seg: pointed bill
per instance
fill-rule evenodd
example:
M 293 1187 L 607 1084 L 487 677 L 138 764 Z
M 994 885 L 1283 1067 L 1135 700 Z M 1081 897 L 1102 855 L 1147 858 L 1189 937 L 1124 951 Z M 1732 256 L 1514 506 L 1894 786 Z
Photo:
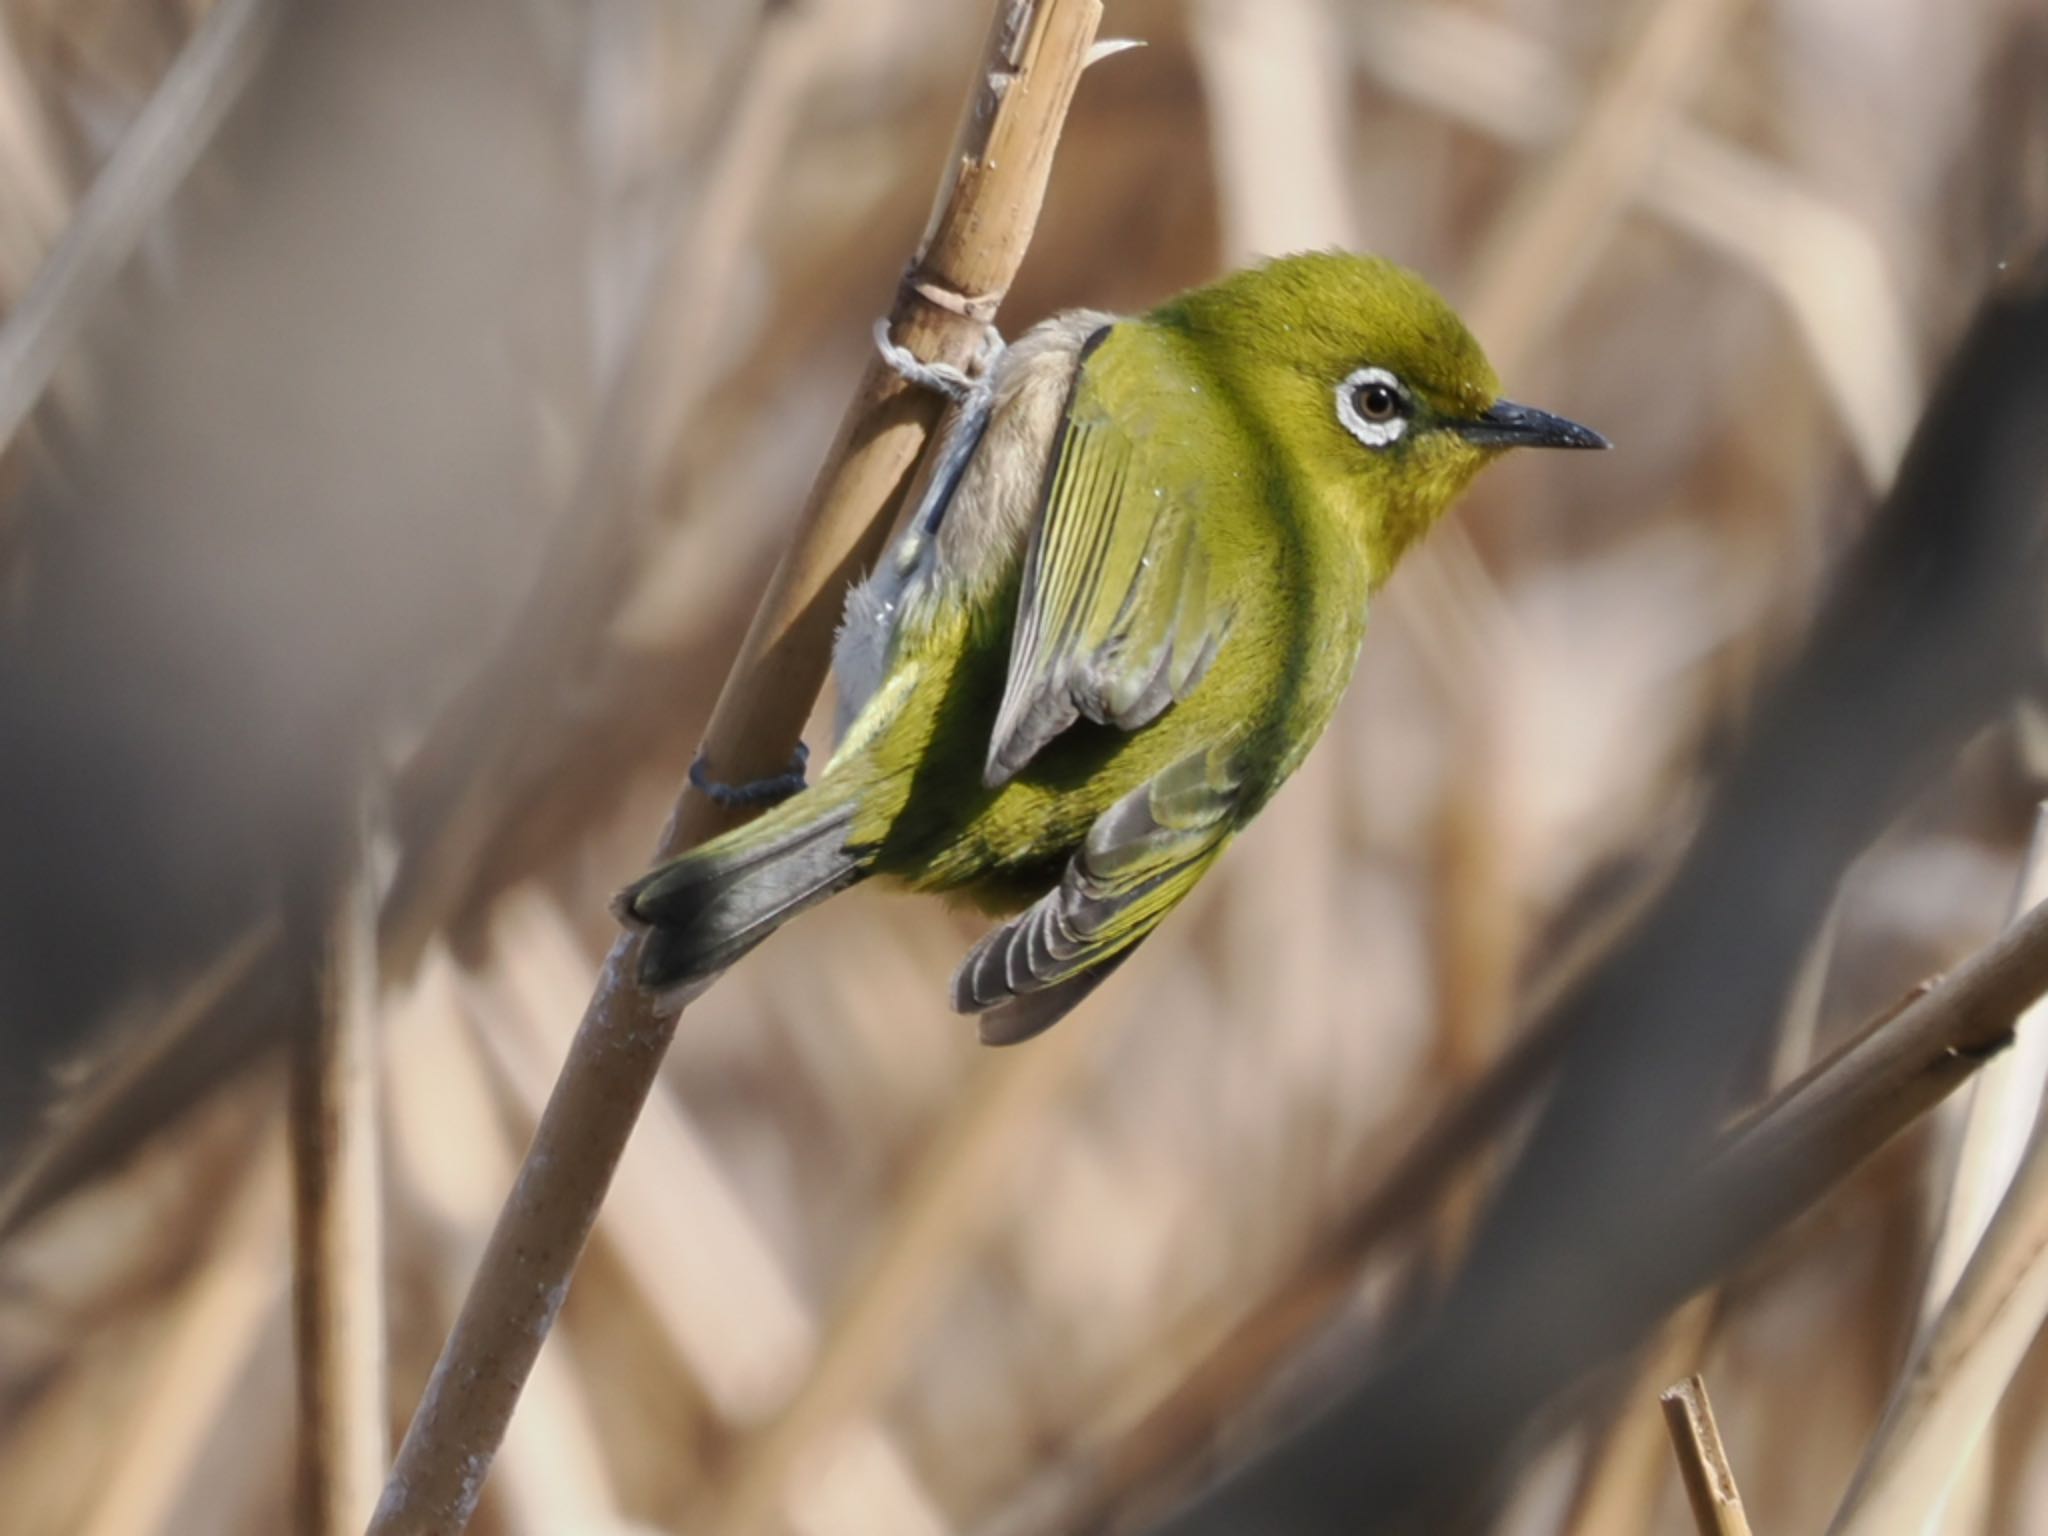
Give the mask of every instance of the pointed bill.
M 1585 449 L 1608 449 L 1611 445 L 1600 433 L 1558 415 L 1506 400 L 1498 400 L 1478 417 L 1459 425 L 1456 430 L 1471 443 L 1493 447 L 1539 447 Z

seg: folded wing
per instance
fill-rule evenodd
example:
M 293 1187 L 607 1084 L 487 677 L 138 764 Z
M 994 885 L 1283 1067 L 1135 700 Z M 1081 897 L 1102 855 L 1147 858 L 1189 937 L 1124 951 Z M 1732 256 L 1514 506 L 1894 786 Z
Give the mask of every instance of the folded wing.
M 1217 749 L 1188 755 L 1120 800 L 1096 820 L 1081 850 L 1070 859 L 1059 885 L 1035 904 L 978 942 L 953 979 L 955 1009 L 981 1015 L 980 1036 L 987 1044 L 1011 1044 L 1037 1034 L 1068 1012 L 1113 971 L 1193 887 L 1230 839 L 1243 786 L 1241 774 L 1230 753 Z
M 1203 401 L 1180 377 L 1165 343 L 1135 326 L 1108 326 L 1084 349 L 1026 560 L 1006 684 L 989 746 L 984 776 L 991 788 L 1011 780 L 1052 739 L 1081 718 L 1130 730 L 1147 724 L 1200 682 L 1225 634 L 1229 606 L 1203 539 L 1199 515 L 1200 481 L 1191 471 L 1190 437 L 1199 435 Z

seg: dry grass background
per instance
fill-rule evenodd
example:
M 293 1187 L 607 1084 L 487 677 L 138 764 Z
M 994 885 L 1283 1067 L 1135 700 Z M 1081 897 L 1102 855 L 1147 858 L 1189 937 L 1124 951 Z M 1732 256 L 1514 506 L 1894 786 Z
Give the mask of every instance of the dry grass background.
M 2048 211 L 2048 20 L 2030 0 L 1112 0 L 1104 31 L 1148 43 L 1089 71 L 1005 329 L 1072 303 L 1133 308 L 1254 253 L 1341 242 L 1421 267 L 1463 305 L 1515 393 L 1599 426 L 1622 452 L 1504 465 L 1390 589 L 1331 737 L 1194 904 L 1076 1019 L 1022 1051 L 985 1053 L 942 1001 L 971 920 L 864 890 L 803 919 L 693 1008 L 487 1493 L 479 1530 L 923 1533 L 1059 1528 L 1085 1467 L 1120 1501 L 1131 1435 L 1247 1306 L 1290 1293 L 1307 1253 L 1450 1094 L 1498 1054 L 1568 936 L 1668 863 L 1719 751 L 1862 523 L 1962 317 Z M 393 1425 L 408 1416 L 610 937 L 602 900 L 643 857 L 927 208 L 986 17 L 978 4 L 367 1 L 281 10 L 235 113 L 88 317 L 32 430 L 0 462 L 0 709 L 5 1105 L 18 1227 L 0 1254 L 0 1522 L 21 1535 L 278 1530 L 291 1481 L 281 1040 L 300 995 L 276 980 L 280 903 L 318 863 L 367 758 L 394 787 L 376 868 L 392 878 L 380 1044 Z M 1945 1111 L 1666 1332 L 1660 1359 L 1534 1446 L 1500 1530 L 1598 1535 L 1688 1529 L 1655 1397 L 1703 1369 L 1758 1532 L 1820 1532 L 1840 1500 L 1914 1331 L 1954 1154 Z M 2039 787 L 2010 731 L 1982 738 L 1854 870 L 1783 1051 L 1787 1066 L 1995 933 L 2007 916 Z M 159 0 L 8 0 L 0 9 L 0 303 L 11 308 L 208 6 Z M 2025 1362 L 1946 1530 L 2048 1529 L 2048 1370 Z M 1419 1244 L 1374 1256 L 1352 1310 L 1368 1318 L 1458 1245 L 1467 1189 Z M 1253 1380 L 1184 1404 L 1196 1423 L 1257 1420 Z

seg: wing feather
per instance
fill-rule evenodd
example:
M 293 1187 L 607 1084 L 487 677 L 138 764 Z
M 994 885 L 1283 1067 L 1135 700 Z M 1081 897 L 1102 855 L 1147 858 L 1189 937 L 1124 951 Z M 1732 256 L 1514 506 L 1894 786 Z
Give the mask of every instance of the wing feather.
M 1184 758 L 1120 800 L 1098 817 L 1080 851 L 1071 858 L 1059 885 L 1030 908 L 984 937 L 963 961 L 954 979 L 953 1004 L 958 1011 L 981 1015 L 980 1037 L 989 1044 L 1016 1043 L 1049 1027 L 1101 983 L 1185 896 L 1219 855 L 1235 829 L 1243 778 L 1228 753 L 1212 749 Z
M 984 776 L 992 788 L 1017 775 L 1048 742 L 1082 718 L 1132 731 L 1152 721 L 1199 683 L 1227 628 L 1228 614 L 1203 546 L 1196 489 L 1185 480 L 1186 454 L 1158 427 L 1165 398 L 1184 399 L 1170 358 L 1155 355 L 1159 343 L 1125 327 L 1110 327 L 1083 351 L 1026 558 L 1006 684 L 991 736 Z

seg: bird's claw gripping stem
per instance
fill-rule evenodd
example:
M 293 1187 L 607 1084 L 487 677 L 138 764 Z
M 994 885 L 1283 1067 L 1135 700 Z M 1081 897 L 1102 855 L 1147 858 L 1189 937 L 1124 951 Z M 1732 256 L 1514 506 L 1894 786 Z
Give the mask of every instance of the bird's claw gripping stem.
M 935 534 L 970 459 L 978 448 L 994 410 L 994 367 L 1005 350 L 1005 343 L 992 323 L 985 326 L 977 373 L 972 376 L 948 364 L 928 364 L 890 338 L 888 317 L 878 318 L 874 330 L 875 342 L 885 362 L 909 383 L 945 395 L 956 407 L 941 439 L 936 465 L 928 479 L 923 497 L 896 552 L 900 570 L 907 574 L 919 557 L 922 540 Z
M 978 373 L 972 375 L 947 363 L 928 363 L 891 339 L 889 319 L 885 316 L 876 320 L 873 333 L 878 350 L 887 364 L 909 383 L 944 396 L 958 404 L 971 402 L 988 389 L 987 379 L 990 369 L 1006 344 L 992 325 L 985 328 L 982 351 L 978 363 Z
M 762 808 L 778 804 L 806 787 L 806 769 L 809 753 L 807 745 L 799 740 L 795 748 L 788 768 L 781 774 L 731 785 L 712 779 L 709 774 L 705 758 L 700 754 L 691 764 L 688 777 L 692 787 L 723 809 Z

